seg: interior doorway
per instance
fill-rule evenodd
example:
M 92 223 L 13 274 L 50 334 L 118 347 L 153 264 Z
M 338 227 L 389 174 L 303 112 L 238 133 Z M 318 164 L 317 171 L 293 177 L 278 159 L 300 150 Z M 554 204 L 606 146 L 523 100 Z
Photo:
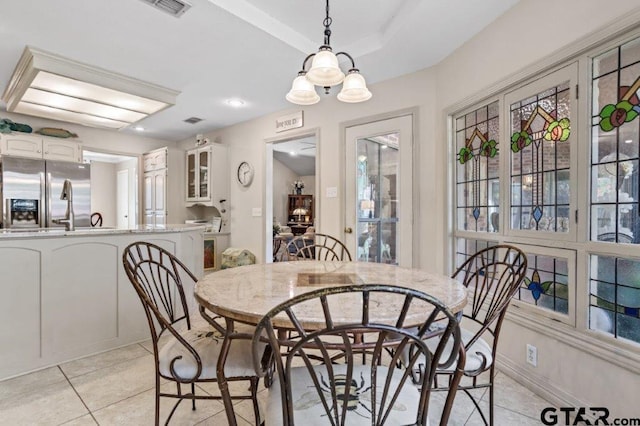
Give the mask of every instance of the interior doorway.
M 137 174 L 139 162 L 139 157 L 126 155 L 84 150 L 83 155 L 83 162 L 91 164 L 91 210 L 102 215 L 104 227 L 131 228 L 135 227 L 138 222 L 138 185 Z
M 316 228 L 318 224 L 318 190 L 319 186 L 316 172 L 318 159 L 317 150 L 317 131 L 313 130 L 285 137 L 268 140 L 266 146 L 266 151 L 265 226 L 266 231 L 265 258 L 267 263 L 278 259 L 288 239 L 294 236 L 303 234 L 312 227 Z

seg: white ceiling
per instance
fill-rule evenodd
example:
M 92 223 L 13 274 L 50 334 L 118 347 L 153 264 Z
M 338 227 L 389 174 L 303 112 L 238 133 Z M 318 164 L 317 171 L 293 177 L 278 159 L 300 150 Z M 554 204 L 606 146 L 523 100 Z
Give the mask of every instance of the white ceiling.
M 29 45 L 78 61 L 179 91 L 176 105 L 140 122 L 147 130 L 148 136 L 171 140 L 179 140 L 291 107 L 284 98 L 306 55 L 315 51 L 322 42 L 325 1 L 319 0 L 188 0 L 193 5 L 182 17 L 176 18 L 139 0 L 16 0 L 3 2 L 0 17 L 0 84 L 4 89 L 25 46 Z M 335 51 L 346 51 L 354 57 L 357 66 L 370 84 L 433 66 L 515 4 L 519 0 L 332 0 L 331 15 L 333 19 L 331 43 Z M 232 98 L 242 98 L 246 104 L 240 108 L 230 107 L 225 101 Z M 205 120 L 194 125 L 182 121 L 195 116 Z

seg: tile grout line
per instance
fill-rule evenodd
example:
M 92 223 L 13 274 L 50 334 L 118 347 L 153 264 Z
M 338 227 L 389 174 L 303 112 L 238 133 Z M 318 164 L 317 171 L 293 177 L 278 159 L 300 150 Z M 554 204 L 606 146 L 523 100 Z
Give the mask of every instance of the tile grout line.
M 107 369 L 129 362 L 145 357 L 149 355 L 149 352 L 146 348 L 142 348 L 148 353 L 143 355 L 142 355 L 128 359 L 123 360 L 98 368 L 79 374 L 70 377 L 75 379 Z M 61 365 L 56 366 L 62 370 Z M 154 353 L 150 353 L 152 355 Z M 65 376 L 66 378 L 66 373 Z
M 99 424 L 94 416 L 92 411 L 89 408 L 74 386 L 71 382 L 69 378 L 63 370 L 60 365 L 57 365 L 57 367 L 63 375 L 65 378 L 68 384 L 70 385 L 74 392 L 80 400 L 87 410 L 88 413 L 96 424 L 99 425 Z

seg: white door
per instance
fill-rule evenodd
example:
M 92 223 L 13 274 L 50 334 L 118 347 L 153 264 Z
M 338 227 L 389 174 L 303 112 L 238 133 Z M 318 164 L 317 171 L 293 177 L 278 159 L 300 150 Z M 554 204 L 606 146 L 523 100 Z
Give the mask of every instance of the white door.
M 345 138 L 346 142 L 345 235 L 345 242 L 355 261 L 361 261 L 396 264 L 406 267 L 412 267 L 413 235 L 412 229 L 413 151 L 412 115 L 408 115 L 345 128 Z
M 117 228 L 129 228 L 129 170 L 121 170 L 117 172 Z

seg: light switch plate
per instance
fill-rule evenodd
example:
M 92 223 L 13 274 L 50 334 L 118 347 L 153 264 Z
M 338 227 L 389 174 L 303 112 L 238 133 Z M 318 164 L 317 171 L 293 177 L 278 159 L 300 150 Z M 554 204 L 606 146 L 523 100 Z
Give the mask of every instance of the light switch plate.
M 255 217 L 261 217 L 262 215 L 262 208 L 253 208 L 252 211 L 252 216 Z
M 326 190 L 326 197 L 329 198 L 336 198 L 338 194 L 337 187 L 327 187 Z

